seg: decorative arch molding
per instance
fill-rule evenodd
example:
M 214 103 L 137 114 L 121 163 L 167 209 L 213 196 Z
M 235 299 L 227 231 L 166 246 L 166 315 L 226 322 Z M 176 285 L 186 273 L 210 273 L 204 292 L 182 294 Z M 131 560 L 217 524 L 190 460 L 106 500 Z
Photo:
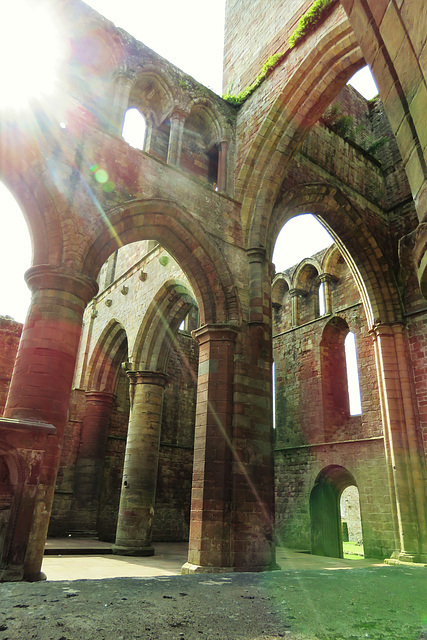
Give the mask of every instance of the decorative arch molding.
M 102 333 L 95 347 L 89 364 L 85 386 L 88 391 L 102 391 L 114 394 L 118 378 L 120 367 L 122 363 L 127 357 L 127 351 L 128 345 L 126 333 L 122 326 L 118 321 L 111 319 Z
M 29 230 L 33 251 L 32 264 L 49 264 L 59 266 L 63 258 L 63 236 L 61 219 L 53 200 L 46 177 L 38 174 L 32 166 L 25 159 L 25 152 L 22 147 L 18 153 L 15 144 L 8 134 L 2 135 L 2 140 L 0 144 L 0 180 L 9 191 L 15 199 L 21 210 Z
M 174 89 L 176 83 L 167 69 L 156 65 L 150 64 L 143 67 L 137 67 L 134 71 L 125 73 L 127 77 L 131 77 L 132 83 L 130 89 L 129 100 L 127 108 L 135 107 L 143 114 L 145 118 L 150 119 L 155 127 L 160 126 L 165 119 L 170 116 L 177 102 L 179 97 Z M 151 96 L 143 97 L 148 90 L 154 95 L 157 91 L 157 100 L 155 103 Z
M 108 224 L 98 222 L 97 226 L 92 228 L 90 236 L 95 239 L 86 253 L 86 259 L 82 266 L 82 273 L 97 274 L 107 257 L 121 246 L 140 240 L 156 240 L 174 257 L 188 278 L 196 299 L 201 318 L 201 324 L 209 323 L 228 322 L 240 324 L 241 315 L 240 304 L 234 282 L 225 258 L 217 246 L 204 231 L 200 222 L 192 217 L 188 212 L 171 201 L 159 199 L 131 202 L 128 206 L 114 209 L 108 213 Z
M 242 201 L 242 221 L 246 246 L 263 246 L 263 236 L 275 201 L 289 164 L 310 129 L 353 74 L 364 65 L 362 54 L 352 29 L 342 8 L 338 6 L 322 27 L 322 37 L 314 47 L 310 37 L 301 48 L 295 47 L 286 59 L 281 69 L 273 73 L 283 75 L 278 82 L 280 87 L 272 106 L 249 149 L 236 181 L 236 198 Z
M 322 262 L 322 273 L 326 274 L 330 274 L 332 276 L 337 276 L 337 264 L 341 256 L 341 253 L 335 243 L 328 248 L 323 257 Z
M 302 260 L 298 265 L 292 277 L 293 284 L 293 288 L 306 289 L 308 281 L 310 285 L 314 278 L 310 276 L 316 271 L 316 279 L 322 271 L 320 263 L 315 259 L 310 257 Z
M 183 281 L 175 280 L 169 280 L 163 284 L 154 297 L 145 315 L 136 339 L 134 352 L 132 359 L 136 370 L 144 370 L 166 372 L 171 348 L 176 337 L 179 326 L 192 307 L 197 306 L 192 293 Z
M 230 127 L 226 122 L 223 115 L 213 101 L 206 97 L 193 98 L 188 102 L 185 108 L 191 119 L 191 115 L 197 112 L 201 112 L 210 125 L 209 128 L 211 132 L 210 138 L 206 140 L 207 146 L 218 144 L 223 141 L 231 139 Z
M 390 264 L 387 261 L 381 247 L 366 224 L 361 214 L 337 188 L 315 182 L 287 192 L 286 197 L 273 211 L 270 222 L 270 233 L 268 239 L 268 247 L 273 247 L 281 228 L 292 216 L 304 213 L 312 213 L 318 217 L 331 235 L 350 270 L 359 290 L 364 307 L 369 327 L 379 322 L 392 322 L 401 320 L 402 313 L 399 295 Z M 353 230 L 358 229 L 357 236 Z

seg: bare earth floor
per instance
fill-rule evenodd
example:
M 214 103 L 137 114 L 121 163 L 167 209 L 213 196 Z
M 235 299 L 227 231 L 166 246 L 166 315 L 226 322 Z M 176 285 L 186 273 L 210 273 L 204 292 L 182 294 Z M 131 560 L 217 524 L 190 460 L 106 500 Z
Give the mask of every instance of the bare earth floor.
M 177 575 L 185 559 L 186 544 L 157 544 L 154 558 L 119 558 L 115 556 L 69 555 L 70 545 L 59 555 L 46 555 L 43 568 L 49 580 L 38 583 L 7 583 L 0 585 L 0 639 L 71 640 L 131 640 L 139 638 L 146 640 L 270 640 L 280 638 L 291 640 L 411 640 L 427 639 L 427 569 L 415 566 L 388 566 L 363 560 L 343 560 L 319 557 L 284 549 L 278 551 L 278 561 L 283 570 L 260 574 L 206 574 L 191 576 Z

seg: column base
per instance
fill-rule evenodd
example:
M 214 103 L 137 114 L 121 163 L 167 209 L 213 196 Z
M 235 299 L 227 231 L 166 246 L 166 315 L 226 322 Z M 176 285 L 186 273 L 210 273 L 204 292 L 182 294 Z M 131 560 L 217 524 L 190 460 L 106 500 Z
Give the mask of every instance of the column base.
M 281 570 L 281 567 L 275 563 L 271 565 L 266 565 L 258 567 L 248 568 L 224 567 L 205 566 L 197 565 L 187 562 L 181 567 L 181 573 L 182 575 L 202 573 L 223 573 L 246 572 L 261 572 Z
M 113 545 L 111 550 L 114 555 L 131 556 L 138 556 L 145 557 L 154 555 L 155 551 L 154 547 L 150 546 L 151 547 L 130 547 L 119 545 Z
M 423 567 L 427 567 L 427 558 L 424 554 L 420 555 L 403 552 L 396 551 L 392 553 L 391 557 L 384 560 L 384 563 L 388 565 L 414 565 Z

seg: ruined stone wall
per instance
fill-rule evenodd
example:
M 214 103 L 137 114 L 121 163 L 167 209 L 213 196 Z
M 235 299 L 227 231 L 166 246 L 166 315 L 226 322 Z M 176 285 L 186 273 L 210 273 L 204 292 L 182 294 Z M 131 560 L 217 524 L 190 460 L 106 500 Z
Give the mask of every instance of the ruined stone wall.
M 223 89 L 226 93 L 232 86 L 232 93 L 238 93 L 253 81 L 259 73 L 262 66 L 272 54 L 285 50 L 287 46 L 287 40 L 297 24 L 300 16 L 312 5 L 311 0 L 289 0 L 285 3 L 278 0 L 272 0 L 267 3 L 262 0 L 227 0 L 225 22 L 224 67 Z
M 330 465 L 340 465 L 348 469 L 355 479 L 360 493 L 366 554 L 372 557 L 380 557 L 393 549 L 392 526 L 388 499 L 387 476 L 373 342 L 369 332 L 357 289 L 350 272 L 342 257 L 337 257 L 333 267 L 334 280 L 331 284 L 332 316 L 325 315 L 303 323 L 304 315 L 300 316 L 300 325 L 289 329 L 289 322 L 280 308 L 275 312 L 273 320 L 273 350 L 276 380 L 276 439 L 275 462 L 276 484 L 276 518 L 278 541 L 282 545 L 310 549 L 310 519 L 309 508 L 310 494 L 320 470 Z M 329 394 L 333 392 L 333 404 L 338 402 L 337 390 L 347 394 L 347 382 L 335 366 L 330 370 L 325 367 L 325 334 L 334 323 L 355 334 L 362 407 L 362 415 L 351 415 L 347 412 L 330 414 L 328 408 Z M 289 294 L 285 293 L 283 307 L 289 314 Z M 343 349 L 343 343 L 331 343 L 328 348 L 334 350 Z M 315 255 L 321 265 L 326 252 Z M 294 267 L 285 272 L 292 281 Z M 300 302 L 301 306 L 311 301 L 304 298 Z M 336 422 L 330 424 L 334 415 Z M 378 484 L 372 478 L 378 478 Z
M 23 325 L 7 316 L 1 316 L 0 319 L 0 415 L 2 415 L 6 400 L 15 359 L 18 348 Z

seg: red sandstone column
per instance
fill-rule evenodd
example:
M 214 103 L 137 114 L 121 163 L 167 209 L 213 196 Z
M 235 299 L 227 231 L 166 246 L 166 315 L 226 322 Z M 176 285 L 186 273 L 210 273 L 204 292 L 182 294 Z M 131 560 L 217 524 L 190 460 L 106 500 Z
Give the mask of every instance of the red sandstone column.
M 222 141 L 219 146 L 219 154 L 218 177 L 218 190 L 221 192 L 227 192 L 227 180 L 228 160 L 227 160 L 229 141 Z
M 52 424 L 56 427 L 57 436 L 49 436 L 36 497 L 36 502 L 30 536 L 25 559 L 24 579 L 35 579 L 39 578 L 52 503 L 60 452 L 68 410 L 70 394 L 81 330 L 83 312 L 87 303 L 97 292 L 96 282 L 72 272 L 68 272 L 49 265 L 39 265 L 28 270 L 25 277 L 32 292 L 32 299 L 22 334 L 4 414 L 6 418 L 36 420 Z
M 391 325 L 376 325 L 372 333 L 374 342 L 379 382 L 382 417 L 384 428 L 384 438 L 395 530 L 396 549 L 392 557 L 399 560 L 418 561 L 427 561 L 425 510 L 425 500 L 415 427 L 414 406 L 406 361 L 407 356 L 403 340 L 403 328 L 401 324 Z
M 179 109 L 175 109 L 170 117 L 170 128 L 168 152 L 167 159 L 167 163 L 179 167 L 180 165 L 181 152 L 184 128 L 185 121 L 188 114 Z
M 100 493 L 101 493 L 106 444 L 113 403 L 115 398 L 113 393 L 92 391 L 86 393 L 86 406 L 75 473 L 73 503 L 70 521 L 70 529 L 83 535 L 97 535 L 97 519 Z
M 188 561 L 182 568 L 183 573 L 224 570 L 232 566 L 231 555 L 233 533 L 232 528 L 232 428 L 233 406 L 233 364 L 236 329 L 228 325 L 206 325 L 193 332 L 200 344 L 193 477 L 189 549 Z
M 164 389 L 167 381 L 166 375 L 159 372 L 147 371 L 129 372 L 131 407 L 127 440 L 118 520 L 115 544 L 112 551 L 119 555 L 149 556 L 154 554 L 152 543 L 152 522 L 154 510 L 160 439 L 162 410 Z

